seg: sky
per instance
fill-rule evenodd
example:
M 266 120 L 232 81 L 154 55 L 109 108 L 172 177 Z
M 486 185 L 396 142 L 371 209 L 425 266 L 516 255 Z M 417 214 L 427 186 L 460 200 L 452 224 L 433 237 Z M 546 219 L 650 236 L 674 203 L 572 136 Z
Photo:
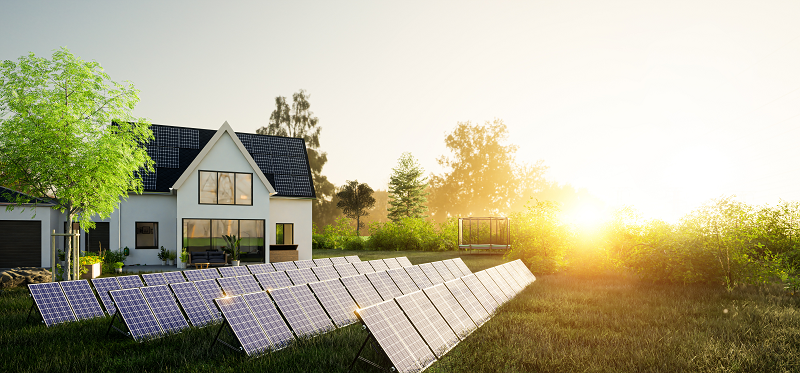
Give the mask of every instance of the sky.
M 646 216 L 673 220 L 711 198 L 733 195 L 752 205 L 800 200 L 800 145 L 800 1 L 752 1 L 401 1 L 164 2 L 0 1 L 0 60 L 14 60 L 30 52 L 47 57 L 63 45 L 85 60 L 98 61 L 114 81 L 133 81 L 142 99 L 133 113 L 159 124 L 217 129 L 227 120 L 236 131 L 251 132 L 267 124 L 276 96 L 288 96 L 304 88 L 322 128 L 321 146 L 330 158 L 323 171 L 337 186 L 354 179 L 385 190 L 391 171 L 402 153 L 409 150 L 429 173 L 443 172 L 435 159 L 448 153 L 443 138 L 461 122 L 481 123 L 498 118 L 506 123 L 520 163 L 544 160 L 549 180 L 585 189 L 613 206 L 632 205 Z

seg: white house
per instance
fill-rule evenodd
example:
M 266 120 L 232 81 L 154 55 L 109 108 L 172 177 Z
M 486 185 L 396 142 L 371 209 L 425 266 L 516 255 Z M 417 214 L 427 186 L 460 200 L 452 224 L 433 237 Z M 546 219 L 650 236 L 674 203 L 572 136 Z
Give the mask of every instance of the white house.
M 144 194 L 129 194 L 108 219 L 96 219 L 96 229 L 81 233 L 81 250 L 130 248 L 126 264 L 161 264 L 157 256 L 161 246 L 174 251 L 184 247 L 191 251 L 217 250 L 223 245 L 222 234 L 242 237 L 243 260 L 269 260 L 269 244 L 296 244 L 299 259 L 312 259 L 312 201 L 315 196 L 304 139 L 241 133 L 235 133 L 226 121 L 217 131 L 193 128 L 153 125 L 154 140 L 146 146 L 148 153 L 155 162 L 155 172 L 143 174 Z M 24 233 L 7 235 L 0 245 L 0 267 L 31 266 L 50 267 L 50 234 L 53 229 L 62 234 L 66 227 L 65 216 L 52 209 L 45 199 L 24 211 L 0 211 L 0 230 Z M 56 245 L 59 250 L 64 247 L 64 239 L 59 238 Z M 0 205 L 8 202 L 0 198 Z

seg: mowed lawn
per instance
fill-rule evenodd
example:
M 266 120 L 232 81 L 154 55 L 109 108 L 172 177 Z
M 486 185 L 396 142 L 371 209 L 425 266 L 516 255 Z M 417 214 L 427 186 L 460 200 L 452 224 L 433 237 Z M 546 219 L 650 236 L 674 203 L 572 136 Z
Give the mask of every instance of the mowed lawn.
M 542 277 L 499 309 L 497 314 L 430 368 L 429 372 L 674 372 L 678 371 L 721 372 L 800 372 L 800 300 L 776 288 L 742 288 L 729 293 L 724 288 L 708 286 L 652 285 L 622 274 L 587 278 L 564 274 Z M 294 344 L 290 348 L 251 360 L 218 344 L 208 351 L 218 327 L 191 329 L 182 333 L 143 343 L 137 343 L 114 332 L 106 336 L 109 318 L 93 320 L 47 328 L 41 323 L 24 321 L 31 303 L 25 289 L 14 289 L 0 294 L 0 372 L 93 372 L 97 371 L 246 372 L 280 371 L 289 372 L 345 372 L 367 334 L 357 324 Z M 505 262 L 501 256 L 450 252 L 340 251 L 314 251 L 314 258 L 357 254 L 364 260 L 406 255 L 415 264 L 461 256 L 473 272 Z M 359 362 L 356 372 L 372 372 L 377 370 Z

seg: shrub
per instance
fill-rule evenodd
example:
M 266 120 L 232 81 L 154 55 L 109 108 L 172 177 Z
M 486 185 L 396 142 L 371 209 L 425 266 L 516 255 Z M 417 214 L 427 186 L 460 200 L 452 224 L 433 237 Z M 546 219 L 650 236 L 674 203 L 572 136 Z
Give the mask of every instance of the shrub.
M 410 250 L 429 251 L 452 250 L 457 249 L 457 219 L 451 219 L 437 226 L 431 221 L 421 218 L 403 218 L 398 222 L 374 223 L 370 224 L 370 237 L 367 243 L 367 249 L 378 250 Z

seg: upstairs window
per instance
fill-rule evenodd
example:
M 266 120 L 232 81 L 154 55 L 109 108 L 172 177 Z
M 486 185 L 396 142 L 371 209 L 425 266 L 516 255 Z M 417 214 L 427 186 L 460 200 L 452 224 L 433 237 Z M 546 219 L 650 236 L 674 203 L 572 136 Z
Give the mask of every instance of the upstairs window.
M 252 205 L 252 195 L 253 179 L 251 173 L 220 172 L 212 171 L 199 171 L 199 204 L 206 204 L 233 205 Z

